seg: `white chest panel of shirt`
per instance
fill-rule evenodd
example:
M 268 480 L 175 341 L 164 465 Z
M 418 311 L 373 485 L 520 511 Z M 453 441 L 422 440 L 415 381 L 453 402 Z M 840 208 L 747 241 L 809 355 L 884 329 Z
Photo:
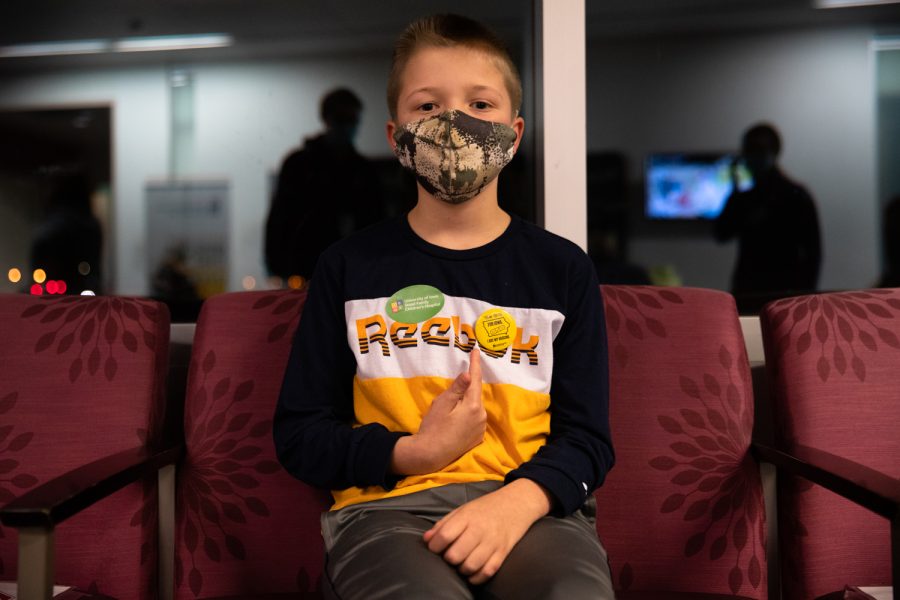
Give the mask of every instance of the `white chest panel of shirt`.
M 443 306 L 434 316 L 419 323 L 403 323 L 392 320 L 388 297 L 347 301 L 345 307 L 347 342 L 357 360 L 357 376 L 362 379 L 428 377 L 454 378 L 468 368 L 470 351 L 478 346 L 476 331 L 479 316 L 491 309 L 501 308 L 513 318 L 509 333 L 512 337 L 510 345 L 501 351 L 483 351 L 483 382 L 489 384 L 511 384 L 533 392 L 549 393 L 553 366 L 553 343 L 563 324 L 564 314 L 554 310 L 497 306 L 473 298 L 445 296 Z

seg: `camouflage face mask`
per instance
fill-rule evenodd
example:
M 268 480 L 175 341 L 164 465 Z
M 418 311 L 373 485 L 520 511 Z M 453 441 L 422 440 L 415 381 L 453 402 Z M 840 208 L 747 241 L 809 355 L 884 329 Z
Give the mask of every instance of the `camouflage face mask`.
M 397 129 L 393 137 L 396 144 L 395 152 L 401 164 L 415 174 L 418 181 L 427 192 L 449 203 L 458 204 L 470 199 L 482 191 L 513 158 L 517 133 L 507 125 L 478 119 L 456 110 L 451 110 L 407 124 Z

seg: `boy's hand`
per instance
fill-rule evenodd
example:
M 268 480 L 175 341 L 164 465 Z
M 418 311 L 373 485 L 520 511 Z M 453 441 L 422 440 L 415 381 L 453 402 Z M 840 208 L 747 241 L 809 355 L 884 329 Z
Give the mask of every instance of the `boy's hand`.
M 535 522 L 549 512 L 551 505 L 550 497 L 540 485 L 527 479 L 519 479 L 491 493 L 464 504 L 447 515 L 425 533 L 423 538 L 430 550 L 443 556 L 447 562 L 458 567 L 459 572 L 475 585 L 482 584 L 495 575 L 513 548 Z
M 391 469 L 394 473 L 403 475 L 426 474 L 439 471 L 482 442 L 486 427 L 486 413 L 482 400 L 482 378 L 480 352 L 477 348 L 470 353 L 470 363 L 468 372 L 459 374 L 450 387 L 434 399 L 416 434 L 400 438 L 395 445 L 391 460 Z

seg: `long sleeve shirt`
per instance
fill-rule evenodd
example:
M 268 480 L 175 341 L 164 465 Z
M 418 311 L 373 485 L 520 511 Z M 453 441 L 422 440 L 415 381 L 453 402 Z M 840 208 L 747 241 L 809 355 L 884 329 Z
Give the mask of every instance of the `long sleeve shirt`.
M 553 496 L 555 514 L 571 514 L 601 482 L 614 462 L 608 419 L 608 355 L 603 307 L 592 263 L 576 245 L 515 217 L 501 237 L 479 248 L 455 251 L 433 245 L 415 235 L 404 216 L 368 229 L 334 245 L 320 259 L 293 344 L 275 416 L 274 433 L 278 458 L 291 474 L 313 485 L 331 489 L 336 503 L 332 509 L 452 483 L 528 478 L 542 485 Z M 468 364 L 470 351 L 483 352 L 482 396 L 488 417 L 484 441 L 435 474 L 394 476 L 389 467 L 393 448 L 399 437 L 416 432 L 431 403 Z

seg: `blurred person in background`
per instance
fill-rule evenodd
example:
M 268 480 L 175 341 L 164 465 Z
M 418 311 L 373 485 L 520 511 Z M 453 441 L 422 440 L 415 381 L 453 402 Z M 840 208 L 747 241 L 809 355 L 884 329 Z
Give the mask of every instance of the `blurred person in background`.
M 197 284 L 188 267 L 188 258 L 186 244 L 182 243 L 170 247 L 153 273 L 151 280 L 151 298 L 165 303 L 169 309 L 172 323 L 185 323 L 196 322 L 203 300 L 199 293 Z
M 377 173 L 370 162 L 356 151 L 354 144 L 363 106 L 356 94 L 344 87 L 325 94 L 320 105 L 320 117 L 325 126 L 325 132 L 306 140 L 303 147 L 290 153 L 282 164 L 275 193 L 266 224 L 265 239 L 265 260 L 269 273 L 284 280 L 299 276 L 304 283 L 310 278 L 321 252 L 336 241 L 385 217 L 382 194 Z
M 736 295 L 761 295 L 791 292 L 811 292 L 816 289 L 821 260 L 820 235 L 817 212 L 814 200 L 804 187 L 789 179 L 776 164 L 781 150 L 781 136 L 771 124 L 763 123 L 750 127 L 743 136 L 741 158 L 753 177 L 753 187 L 745 192 L 737 191 L 737 163 L 732 168 L 733 192 L 715 223 L 715 235 L 718 241 L 723 242 L 736 237 L 738 241 L 738 257 L 732 280 L 732 292 Z

